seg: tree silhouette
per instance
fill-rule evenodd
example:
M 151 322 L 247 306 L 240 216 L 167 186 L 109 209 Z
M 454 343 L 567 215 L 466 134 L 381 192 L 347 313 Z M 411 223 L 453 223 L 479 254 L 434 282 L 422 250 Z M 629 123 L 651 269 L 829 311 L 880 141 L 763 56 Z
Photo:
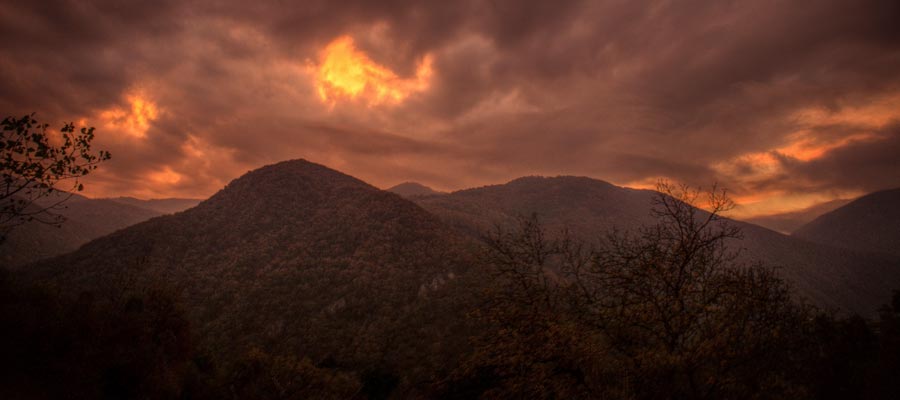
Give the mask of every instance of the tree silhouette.
M 761 390 L 767 393 L 789 393 L 795 388 L 787 383 L 784 359 L 797 345 L 794 341 L 805 318 L 806 308 L 792 301 L 789 288 L 769 267 L 742 264 L 727 242 L 740 237 L 740 230 L 719 215 L 733 205 L 723 190 L 706 192 L 662 183 L 653 212 L 657 223 L 632 232 L 613 232 L 594 248 L 572 239 L 566 232 L 556 236 L 545 231 L 535 216 L 521 219 L 514 229 L 500 229 L 488 236 L 485 260 L 495 275 L 496 288 L 490 293 L 493 303 L 479 310 L 483 322 L 495 328 L 474 339 L 476 351 L 452 378 L 449 387 L 481 386 L 465 395 L 488 393 L 490 397 L 575 398 L 736 398 Z
M 704 195 L 699 190 L 661 183 L 653 212 L 658 223 L 641 229 L 635 234 L 612 234 L 608 239 L 609 244 L 595 254 L 588 270 L 579 278 L 579 309 L 584 310 L 586 320 L 601 331 L 627 371 L 643 384 L 636 387 L 638 392 L 650 397 L 665 395 L 680 398 L 713 398 L 735 396 L 778 381 L 767 376 L 779 371 L 777 360 L 797 326 L 803 308 L 792 302 L 788 286 L 769 267 L 742 264 L 729 240 L 741 238 L 741 230 L 719 215 L 734 206 L 724 191 L 711 190 Z
M 2 174 L 0 185 L 0 243 L 13 228 L 25 222 L 32 221 L 57 225 L 63 221 L 62 216 L 54 213 L 75 192 L 83 190 L 83 186 L 79 179 L 97 168 L 98 164 L 110 158 L 110 152 L 101 150 L 97 153 L 91 152 L 91 143 L 94 138 L 94 128 L 81 128 L 78 133 L 73 123 L 67 123 L 61 129 L 60 144 L 51 143 L 51 136 L 47 133 L 48 124 L 40 124 L 32 114 L 19 118 L 7 117 L 0 124 L 0 170 Z M 71 186 L 60 189 L 59 184 L 67 180 Z

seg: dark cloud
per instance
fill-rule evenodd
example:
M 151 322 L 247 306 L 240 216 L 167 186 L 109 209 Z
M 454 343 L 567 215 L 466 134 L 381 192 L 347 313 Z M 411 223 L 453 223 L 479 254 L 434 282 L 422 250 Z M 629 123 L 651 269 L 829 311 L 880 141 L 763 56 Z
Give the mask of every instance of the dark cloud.
M 896 129 L 882 126 L 885 118 L 898 118 L 900 93 L 900 3 L 891 0 L 743 1 L 421 1 L 404 0 L 370 1 L 241 2 L 237 1 L 158 2 L 58 1 L 8 1 L 0 5 L 0 107 L 6 115 L 37 111 L 51 122 L 81 119 L 100 126 L 104 112 L 128 110 L 136 93 L 160 110 L 140 140 L 118 132 L 119 126 L 106 126 L 98 142 L 114 152 L 114 161 L 94 179 L 96 194 L 207 195 L 246 170 L 286 158 L 307 157 L 383 186 L 417 179 L 443 190 L 492 183 L 534 173 L 588 175 L 622 184 L 664 177 L 705 184 L 713 180 L 745 194 L 755 191 L 867 190 L 897 185 Z M 433 72 L 428 89 L 411 95 L 400 104 L 377 106 L 358 101 L 325 104 L 318 100 L 310 72 L 326 43 L 349 34 L 361 51 L 402 78 L 412 79 L 423 57 L 431 56 Z M 806 140 L 845 144 L 807 162 L 772 151 L 791 144 L 799 131 L 814 132 Z M 748 154 L 777 154 L 779 169 L 763 176 Z M 862 131 L 877 132 L 879 140 L 842 141 Z M 873 113 L 888 113 L 861 127 L 859 119 Z
M 810 191 L 827 190 L 834 187 L 849 188 L 869 192 L 900 187 L 900 125 L 896 123 L 877 133 L 874 138 L 856 141 L 828 152 L 821 157 L 805 162 L 783 156 L 779 160 L 785 167 L 785 181 L 779 184 L 789 187 L 793 185 L 804 186 Z

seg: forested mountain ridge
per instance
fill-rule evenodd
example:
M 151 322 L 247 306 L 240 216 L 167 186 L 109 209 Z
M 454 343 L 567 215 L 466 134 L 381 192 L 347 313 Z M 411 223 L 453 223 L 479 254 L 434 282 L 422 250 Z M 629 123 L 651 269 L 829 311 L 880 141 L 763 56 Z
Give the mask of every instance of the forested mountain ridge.
M 51 212 L 63 218 L 58 225 L 32 221 L 26 222 L 12 231 L 5 243 L 0 243 L 0 264 L 13 269 L 32 262 L 73 251 L 89 241 L 142 221 L 161 215 L 182 211 L 197 205 L 202 200 L 170 198 L 145 200 L 129 197 L 105 198 L 90 198 L 70 193 L 61 192 L 46 199 L 42 199 L 40 203 L 50 205 L 67 196 L 68 200 L 54 207 Z
M 0 264 L 10 268 L 15 268 L 42 259 L 74 251 L 80 246 L 95 238 L 103 236 L 120 229 L 151 218 L 160 215 L 158 211 L 122 203 L 108 199 L 91 199 L 74 194 L 70 199 L 52 211 L 64 218 L 59 226 L 33 221 L 26 222 L 12 231 L 5 242 L 0 243 Z
M 856 251 L 887 254 L 900 260 L 900 188 L 871 193 L 819 217 L 795 231 L 792 235 L 810 241 Z
M 600 240 L 612 229 L 629 231 L 654 222 L 650 211 L 656 191 L 624 188 L 586 177 L 560 176 L 551 178 L 543 177 L 527 177 L 517 179 L 505 184 L 458 191 L 442 196 L 412 199 L 423 207 L 462 231 L 475 235 L 499 223 L 509 222 L 517 216 L 536 213 L 551 230 L 566 228 L 582 240 L 593 242 Z M 743 240 L 731 242 L 733 247 L 744 249 L 743 260 L 747 263 L 762 262 L 767 265 L 779 267 L 781 272 L 796 288 L 799 294 L 822 307 L 872 315 L 878 307 L 890 299 L 891 291 L 900 286 L 900 264 L 882 257 L 852 252 L 791 237 L 748 223 L 733 221 L 743 231 Z
M 220 363 L 228 363 L 257 347 L 271 354 L 304 354 L 314 361 L 374 370 L 387 375 L 402 368 L 405 377 L 428 373 L 445 360 L 417 358 L 412 366 L 409 359 L 427 346 L 433 349 L 465 343 L 465 336 L 446 337 L 463 316 L 455 300 L 443 298 L 466 274 L 467 240 L 444 226 L 437 218 L 396 194 L 383 191 L 349 176 L 302 159 L 270 165 L 247 173 L 198 206 L 177 214 L 158 217 L 90 242 L 76 252 L 27 267 L 31 277 L 81 289 L 114 286 L 164 286 L 177 293 L 203 344 L 219 349 L 230 349 L 218 355 Z M 429 350 L 427 354 L 454 354 L 448 351 Z
M 405 182 L 391 187 L 384 190 L 392 192 L 407 198 L 421 196 L 426 196 L 439 195 L 444 193 L 436 191 L 429 187 L 415 182 Z
M 818 326 L 763 269 L 731 282 L 726 267 L 715 274 L 721 280 L 704 281 L 703 274 L 687 277 L 696 286 L 738 291 L 728 301 L 695 308 L 698 297 L 650 291 L 650 298 L 666 299 L 662 315 L 674 318 L 690 341 L 660 349 L 653 337 L 669 327 L 641 302 L 624 314 L 603 312 L 607 299 L 619 304 L 615 292 L 662 284 L 671 273 L 641 275 L 647 279 L 599 287 L 610 292 L 593 303 L 576 294 L 584 281 L 572 281 L 571 262 L 583 261 L 598 273 L 612 266 L 600 258 L 628 248 L 620 243 L 586 254 L 576 243 L 598 244 L 609 230 L 628 231 L 661 223 L 649 210 L 662 198 L 702 218 L 708 214 L 653 191 L 628 189 L 584 177 L 525 177 L 510 183 L 409 200 L 305 159 L 264 166 L 235 180 L 211 198 L 184 212 L 156 217 L 92 241 L 74 252 L 27 266 L 10 275 L 0 273 L 0 290 L 10 289 L 0 313 L 12 322 L 9 342 L 28 344 L 0 349 L 22 359 L 32 370 L 6 369 L 7 387 L 34 394 L 73 364 L 88 372 L 66 380 L 59 388 L 79 387 L 116 397 L 156 392 L 155 398 L 529 398 L 545 392 L 587 398 L 600 393 L 640 393 L 645 399 L 694 387 L 676 375 L 684 370 L 736 380 L 702 380 L 704 387 L 725 387 L 742 394 L 763 373 L 768 384 L 780 385 L 798 364 L 810 375 L 789 378 L 788 388 L 768 388 L 772 392 L 785 392 L 831 380 L 830 371 L 817 371 L 823 356 L 809 330 Z M 788 237 L 757 226 L 734 222 L 743 231 L 744 239 L 730 245 L 747 248 L 745 261 L 776 263 L 801 294 L 825 306 L 866 312 L 894 278 L 888 264 L 867 263 L 857 254 Z M 543 225 L 518 236 L 515 226 L 533 213 Z M 754 367 L 718 374 L 720 361 L 743 367 L 745 361 Z M 64 347 L 75 338 L 83 344 L 60 354 L 41 350 Z M 649 258 L 648 268 L 669 265 L 673 258 Z M 569 229 L 576 242 L 558 242 L 561 229 Z M 650 252 L 678 248 L 654 241 Z M 798 358 L 787 364 L 777 358 L 784 351 Z M 674 299 L 687 300 L 692 309 L 679 310 Z M 629 342 L 646 353 L 619 348 Z M 741 355 L 733 361 L 722 357 L 731 351 Z M 622 376 L 642 382 L 633 389 Z

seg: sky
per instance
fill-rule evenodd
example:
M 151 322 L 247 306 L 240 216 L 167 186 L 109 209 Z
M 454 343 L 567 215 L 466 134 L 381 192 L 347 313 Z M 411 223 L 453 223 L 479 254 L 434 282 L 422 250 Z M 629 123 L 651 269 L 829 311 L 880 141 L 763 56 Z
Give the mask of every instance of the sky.
M 247 171 L 279 161 L 304 158 L 350 174 L 381 188 L 411 180 L 445 191 L 501 183 L 526 175 L 583 175 L 630 187 L 650 188 L 661 178 L 694 185 L 726 187 L 739 205 L 737 216 L 755 216 L 800 209 L 817 203 L 900 186 L 900 3 L 895 0 L 725 1 L 546 1 L 518 0 L 402 1 L 63 1 L 15 0 L 0 2 L 0 111 L 6 116 L 36 113 L 36 118 L 56 128 L 69 121 L 96 128 L 95 148 L 111 151 L 113 158 L 84 180 L 87 196 L 208 197 Z

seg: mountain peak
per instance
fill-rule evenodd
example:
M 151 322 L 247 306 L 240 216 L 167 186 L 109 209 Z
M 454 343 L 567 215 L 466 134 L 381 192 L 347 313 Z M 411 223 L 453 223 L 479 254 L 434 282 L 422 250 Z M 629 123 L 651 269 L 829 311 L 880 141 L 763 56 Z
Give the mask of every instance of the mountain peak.
M 407 329 L 409 322 L 444 318 L 438 312 L 424 311 L 422 288 L 436 279 L 449 280 L 469 267 L 462 246 L 465 240 L 416 204 L 329 168 L 304 160 L 295 160 L 266 166 L 243 175 L 204 203 L 183 212 L 154 218 L 89 242 L 76 251 L 28 268 L 36 279 L 52 279 L 86 287 L 105 284 L 112 270 L 141 282 L 154 282 L 162 277 L 179 292 L 189 319 L 198 327 L 198 336 L 215 348 L 236 349 L 231 355 L 242 354 L 251 346 L 289 354 L 311 354 L 312 360 L 341 355 L 358 337 L 358 331 L 377 337 L 420 336 L 422 331 Z
M 295 159 L 267 165 L 251 171 L 232 182 L 232 184 L 243 181 L 264 181 L 268 179 L 299 179 L 331 184 L 364 186 L 373 187 L 366 183 L 353 177 L 319 164 L 303 159 Z
M 441 192 L 436 191 L 429 187 L 416 182 L 405 182 L 386 189 L 386 190 L 397 194 L 404 197 L 429 196 L 443 194 Z
M 206 207 L 215 204 L 239 202 L 245 206 L 276 207 L 303 204 L 317 204 L 333 196 L 338 192 L 350 190 L 377 191 L 378 189 L 358 179 L 316 163 L 300 159 L 267 165 L 251 171 L 232 181 L 223 189 L 201 204 Z
M 508 185 L 560 185 L 564 186 L 577 185 L 592 185 L 614 187 L 611 183 L 601 180 L 584 176 L 563 175 L 553 176 L 548 176 L 532 175 L 530 176 L 524 176 L 508 182 Z

